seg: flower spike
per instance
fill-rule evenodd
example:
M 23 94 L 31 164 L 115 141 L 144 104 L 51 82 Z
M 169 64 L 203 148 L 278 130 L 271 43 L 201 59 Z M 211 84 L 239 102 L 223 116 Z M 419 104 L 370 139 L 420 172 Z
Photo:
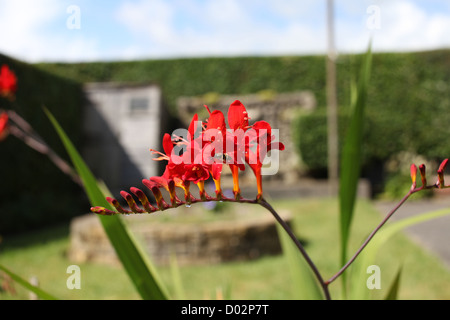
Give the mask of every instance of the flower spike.
M 280 142 L 275 141 L 276 136 L 272 134 L 272 129 L 269 123 L 261 120 L 249 125 L 250 118 L 245 107 L 239 100 L 235 100 L 228 108 L 227 119 L 221 110 L 211 110 L 208 106 L 204 105 L 209 115 L 205 122 L 198 121 L 198 114 L 194 114 L 188 128 L 188 134 L 186 138 L 166 133 L 163 137 L 162 152 L 150 148 L 151 153 L 157 156 L 152 160 L 167 161 L 163 175 L 142 180 L 143 184 L 153 193 L 157 205 L 152 205 L 142 190 L 135 188 L 130 188 L 131 193 L 139 199 L 141 206 L 137 204 L 132 195 L 124 191 L 120 193 L 129 206 L 129 210 L 122 208 L 117 200 L 107 197 L 108 202 L 117 210 L 113 211 L 100 207 L 92 207 L 91 211 L 98 214 L 104 215 L 138 213 L 161 211 L 183 205 L 189 206 L 194 203 L 210 201 L 221 201 L 255 203 L 263 201 L 262 169 L 264 160 L 270 150 L 284 150 L 284 145 Z M 253 200 L 242 198 L 239 182 L 239 172 L 246 169 L 247 164 L 256 176 L 257 197 Z M 222 169 L 225 164 L 229 166 L 233 180 L 233 197 L 227 197 L 222 193 L 221 182 Z M 215 197 L 210 197 L 205 188 L 205 184 L 211 178 L 215 183 Z M 200 197 L 196 198 L 190 191 L 191 184 L 195 184 L 198 188 Z M 161 191 L 162 187 L 170 194 L 170 204 L 166 202 Z M 184 189 L 184 199 L 178 197 L 175 191 L 176 187 Z M 415 187 L 417 168 L 411 167 L 412 178 Z M 182 147 L 182 153 L 174 152 L 174 146 Z

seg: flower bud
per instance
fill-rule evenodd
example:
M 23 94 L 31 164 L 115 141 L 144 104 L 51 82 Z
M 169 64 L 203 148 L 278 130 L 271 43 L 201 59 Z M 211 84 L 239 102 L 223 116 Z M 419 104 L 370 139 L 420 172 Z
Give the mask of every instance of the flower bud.
M 157 210 L 156 208 L 151 205 L 147 197 L 143 191 L 137 188 L 133 187 L 129 189 L 132 193 L 136 195 L 143 206 L 147 213 L 151 213 Z
M 127 214 L 131 213 L 131 211 L 123 209 L 120 205 L 118 201 L 116 199 L 108 197 L 106 197 L 106 199 L 117 211 L 118 212 L 123 214 Z
M 128 204 L 130 208 L 133 213 L 144 213 L 145 211 L 139 208 L 136 203 L 132 196 L 128 193 L 124 191 L 121 191 L 120 193 L 123 198 L 125 199 Z
M 426 169 L 425 164 L 421 164 L 419 167 L 419 169 L 421 176 L 422 184 L 424 188 L 427 186 L 426 171 Z
M 410 171 L 411 178 L 412 182 L 412 187 L 415 188 L 416 184 L 417 168 L 415 164 L 411 164 Z
M 103 207 L 95 206 L 97 207 L 91 207 L 90 211 L 99 215 L 103 215 L 108 216 L 115 215 L 116 213 L 116 212 L 109 210 Z
M 447 164 L 449 159 L 445 159 L 440 165 L 438 171 L 437 170 L 439 183 L 439 188 L 443 188 L 445 186 L 444 179 L 444 174 L 445 168 Z

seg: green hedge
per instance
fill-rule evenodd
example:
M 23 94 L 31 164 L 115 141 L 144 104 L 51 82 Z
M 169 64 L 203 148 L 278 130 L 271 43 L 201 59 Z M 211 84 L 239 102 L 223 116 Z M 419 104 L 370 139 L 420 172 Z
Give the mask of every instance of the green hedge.
M 0 193 L 0 234 L 5 234 L 27 230 L 61 222 L 86 210 L 86 205 L 81 188 L 58 170 L 48 158 L 25 145 L 22 141 L 11 135 L 0 143 L 0 170 L 1 174 Z M 0 55 L 0 65 L 7 64 L 18 77 L 18 89 L 15 101 L 10 101 L 0 97 L 0 108 L 13 110 L 27 120 L 38 133 L 60 156 L 67 159 L 64 149 L 51 124 L 43 112 L 43 106 L 47 107 L 59 120 L 78 146 L 81 141 L 81 127 L 82 95 L 81 86 L 75 81 L 62 78 L 38 69 L 31 65 Z
M 211 92 L 222 94 L 239 94 L 254 93 L 262 90 L 269 89 L 279 92 L 288 92 L 305 89 L 309 89 L 318 94 L 318 101 L 323 104 L 325 100 L 321 93 L 324 89 L 324 76 L 325 68 L 324 57 L 316 56 L 306 56 L 304 57 L 255 57 L 215 58 L 133 61 L 127 62 L 66 64 L 58 63 L 37 65 L 41 68 L 61 76 L 83 82 L 101 82 L 105 81 L 151 83 L 156 83 L 160 85 L 165 99 L 168 103 L 172 111 L 175 110 L 177 97 L 182 96 L 196 96 Z
M 450 51 L 435 51 L 431 52 L 395 54 L 375 54 L 367 101 L 367 117 L 365 126 L 364 151 L 364 163 L 366 167 L 372 163 L 385 161 L 391 156 L 401 151 L 409 151 L 433 160 L 441 160 L 450 156 L 450 145 L 446 142 L 450 134 L 450 60 Z M 312 114 L 299 117 L 295 122 L 297 148 L 301 153 L 307 167 L 313 171 L 321 171 L 326 170 L 327 157 L 326 111 L 324 106 Z M 349 61 L 349 68 L 340 67 L 341 72 L 339 84 L 339 89 L 341 93 L 340 104 L 345 103 L 340 108 L 340 142 L 344 138 L 349 101 L 349 81 L 353 76 L 352 70 L 356 70 L 353 62 Z M 342 79 L 342 75 L 349 79 Z
M 293 131 L 295 135 L 295 145 L 297 150 L 302 156 L 303 163 L 313 174 L 326 175 L 328 159 L 327 154 L 327 116 L 325 110 L 321 109 L 310 114 L 304 114 L 296 118 L 293 123 Z M 393 154 L 406 148 L 405 141 L 408 137 L 403 134 L 402 128 L 396 118 L 387 119 L 380 121 L 376 119 L 376 115 L 367 117 L 364 127 L 363 150 L 363 169 L 375 162 L 382 162 L 387 160 Z M 338 117 L 339 139 L 339 151 L 341 151 L 346 133 L 347 126 L 350 119 L 346 114 L 342 113 Z

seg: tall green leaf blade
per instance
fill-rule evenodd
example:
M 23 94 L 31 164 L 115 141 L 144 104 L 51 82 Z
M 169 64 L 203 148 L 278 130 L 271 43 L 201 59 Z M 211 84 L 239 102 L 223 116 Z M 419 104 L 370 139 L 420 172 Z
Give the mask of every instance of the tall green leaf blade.
M 398 293 L 400 286 L 400 281 L 402 270 L 400 267 L 399 269 L 396 276 L 391 284 L 390 288 L 387 295 L 386 294 L 385 300 L 397 300 L 398 298 Z
M 27 281 L 18 275 L 14 273 L 2 265 L 0 263 L 0 270 L 10 276 L 12 280 L 21 285 L 35 294 L 39 299 L 46 300 L 56 300 L 58 299 L 49 294 L 43 290 L 31 284 Z
M 370 74 L 372 57 L 370 46 L 365 56 L 361 67 L 359 80 L 357 84 L 356 91 L 352 97 L 352 115 L 349 127 L 344 143 L 342 153 L 339 191 L 340 209 L 340 224 L 341 246 L 341 263 L 345 264 L 347 256 L 347 248 L 357 191 L 358 183 L 360 175 L 362 152 L 362 143 L 367 91 Z
M 170 263 L 171 277 L 173 281 L 173 284 L 175 293 L 175 297 L 179 300 L 186 300 L 186 295 L 181 275 L 180 269 L 177 258 L 175 252 L 171 252 L 170 259 Z
M 287 262 L 291 276 L 294 293 L 294 298 L 300 300 L 323 300 L 324 298 L 321 288 L 309 266 L 292 241 L 292 240 L 281 226 L 277 224 L 278 233 L 284 256 Z
M 376 256 L 380 250 L 383 244 L 387 242 L 394 234 L 407 227 L 411 226 L 434 219 L 445 216 L 450 214 L 450 209 L 442 209 L 400 220 L 386 225 L 376 234 L 372 240 L 354 262 L 351 268 L 351 278 L 349 290 L 350 290 L 349 295 L 350 299 L 355 299 L 362 300 L 369 299 L 370 295 L 370 290 L 366 287 L 367 271 L 366 273 L 367 267 L 373 265 L 375 262 Z
M 156 300 L 164 300 L 168 298 L 166 291 L 158 277 L 155 269 L 136 240 L 128 230 L 119 216 L 98 216 L 106 233 L 120 260 L 137 290 L 143 299 Z M 92 206 L 101 206 L 112 210 L 111 206 L 107 201 L 95 178 L 57 121 L 49 111 L 45 109 L 46 113 L 59 135 L 84 185 L 86 193 Z

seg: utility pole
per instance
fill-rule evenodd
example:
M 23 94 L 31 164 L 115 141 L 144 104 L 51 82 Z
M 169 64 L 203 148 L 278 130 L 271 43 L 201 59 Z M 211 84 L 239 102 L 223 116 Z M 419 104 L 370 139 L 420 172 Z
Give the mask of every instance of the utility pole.
M 338 112 L 336 76 L 336 59 L 337 55 L 334 41 L 334 9 L 333 0 L 327 0 L 327 26 L 328 50 L 326 67 L 326 85 L 327 107 L 328 148 L 328 171 L 329 191 L 331 196 L 337 195 L 338 191 L 339 173 L 339 166 L 338 127 Z

